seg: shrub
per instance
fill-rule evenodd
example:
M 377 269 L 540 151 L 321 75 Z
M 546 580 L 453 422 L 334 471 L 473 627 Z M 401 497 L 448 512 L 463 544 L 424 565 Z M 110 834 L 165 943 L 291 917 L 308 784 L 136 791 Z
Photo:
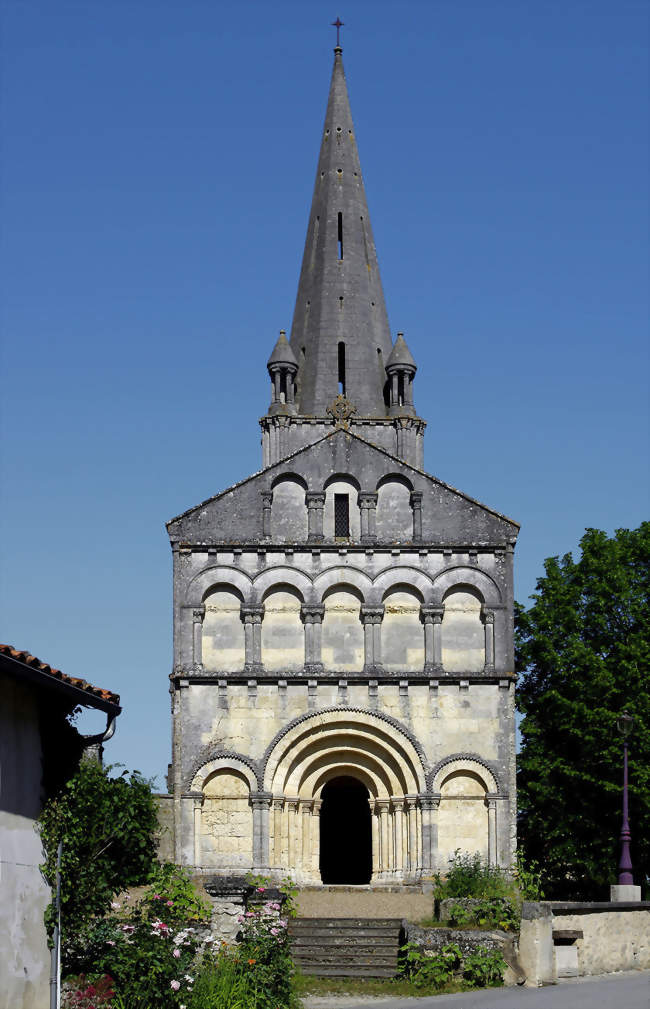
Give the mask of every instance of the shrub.
M 507 898 L 512 899 L 516 897 L 516 888 L 512 880 L 503 869 L 486 863 L 477 852 L 473 854 L 462 854 L 458 848 L 450 860 L 450 867 L 444 880 L 438 873 L 434 877 L 435 895 L 437 899 L 454 898 Z
M 464 957 L 459 947 L 454 943 L 445 944 L 439 953 L 426 954 L 416 943 L 407 943 L 401 950 L 401 973 L 418 989 L 430 989 L 439 990 L 450 984 L 454 979 L 462 978 L 464 988 L 472 988 L 499 985 L 503 983 L 503 974 L 507 966 L 499 951 L 481 947 Z
M 40 832 L 46 856 L 42 871 L 50 886 L 54 888 L 58 845 L 63 839 L 61 877 L 62 963 L 65 972 L 74 970 L 74 964 L 69 962 L 68 947 L 74 936 L 97 917 L 107 912 L 114 893 L 127 887 L 145 883 L 155 859 L 155 836 L 158 825 L 151 785 L 137 772 L 110 777 L 111 767 L 102 768 L 96 761 L 86 760 L 58 795 L 46 804 L 39 819 Z M 51 903 L 45 913 L 46 925 L 51 932 L 54 924 L 54 909 Z
M 114 995 L 113 986 L 113 980 L 108 974 L 98 977 L 86 976 L 82 974 L 77 977 L 70 977 L 62 988 L 62 1009 L 111 1009 Z
M 471 904 L 465 903 L 455 903 L 450 905 L 447 910 L 448 921 L 453 926 L 462 927 L 496 928 L 505 931 L 516 931 L 519 927 L 520 917 L 517 906 L 507 898 L 473 898 Z

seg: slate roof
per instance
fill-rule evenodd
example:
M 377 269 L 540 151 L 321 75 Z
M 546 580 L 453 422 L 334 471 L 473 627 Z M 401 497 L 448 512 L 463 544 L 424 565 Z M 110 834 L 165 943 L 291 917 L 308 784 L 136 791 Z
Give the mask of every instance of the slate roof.
M 49 676 L 53 679 L 86 695 L 86 701 L 80 697 L 78 703 L 101 708 L 105 710 L 107 704 L 119 708 L 120 696 L 113 692 L 93 685 L 83 679 L 70 676 L 58 669 L 32 655 L 27 651 L 17 649 L 11 645 L 5 644 L 0 644 L 0 656 L 4 656 L 17 662 L 30 669 Z

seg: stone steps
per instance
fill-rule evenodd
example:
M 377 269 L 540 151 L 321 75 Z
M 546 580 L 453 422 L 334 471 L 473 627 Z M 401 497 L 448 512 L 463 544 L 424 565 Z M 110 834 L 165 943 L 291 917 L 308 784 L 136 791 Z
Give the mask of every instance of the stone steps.
M 323 976 L 393 977 L 396 973 L 402 923 L 400 918 L 297 918 L 289 921 L 289 932 L 294 962 L 303 974 Z

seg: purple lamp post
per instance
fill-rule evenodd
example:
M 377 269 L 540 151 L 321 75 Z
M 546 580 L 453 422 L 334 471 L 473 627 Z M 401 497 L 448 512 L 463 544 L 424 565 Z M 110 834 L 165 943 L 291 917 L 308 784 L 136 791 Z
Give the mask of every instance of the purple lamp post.
M 616 725 L 623 738 L 624 762 L 623 789 L 623 807 L 622 824 L 620 837 L 621 847 L 619 866 L 618 885 L 633 885 L 632 865 L 630 853 L 630 844 L 631 836 L 628 818 L 628 739 L 634 724 L 634 718 L 625 710 L 617 720 Z

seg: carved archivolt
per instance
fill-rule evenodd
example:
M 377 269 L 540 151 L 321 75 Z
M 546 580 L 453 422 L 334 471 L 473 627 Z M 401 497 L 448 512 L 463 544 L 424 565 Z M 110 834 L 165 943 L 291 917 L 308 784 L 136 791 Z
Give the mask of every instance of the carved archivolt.
M 189 778 L 189 790 L 198 793 L 202 791 L 206 781 L 216 770 L 233 770 L 242 774 L 248 782 L 251 791 L 257 791 L 258 783 L 255 762 L 244 755 L 225 751 L 216 751 L 210 760 L 203 758 L 200 763 L 196 764 Z
M 277 795 L 319 798 L 322 788 L 331 777 L 350 774 L 363 780 L 374 798 L 420 794 L 426 789 L 426 768 L 423 753 L 409 732 L 394 719 L 375 712 L 345 707 L 326 709 L 314 714 L 303 715 L 284 728 L 268 748 L 264 768 L 264 789 Z

